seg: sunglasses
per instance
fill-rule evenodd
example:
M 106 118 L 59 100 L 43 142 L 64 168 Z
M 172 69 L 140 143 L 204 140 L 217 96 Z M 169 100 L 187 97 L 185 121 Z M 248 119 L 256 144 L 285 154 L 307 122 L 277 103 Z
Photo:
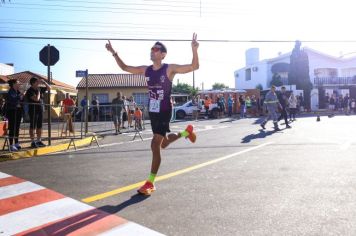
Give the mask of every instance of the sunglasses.
M 151 52 L 157 52 L 161 50 L 160 48 L 156 47 L 152 47 L 151 50 Z

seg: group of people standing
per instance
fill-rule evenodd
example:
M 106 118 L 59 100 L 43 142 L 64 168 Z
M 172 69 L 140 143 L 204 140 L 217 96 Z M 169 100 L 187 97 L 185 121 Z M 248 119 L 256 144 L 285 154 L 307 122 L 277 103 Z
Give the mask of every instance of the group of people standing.
M 121 92 L 117 92 L 117 97 L 112 100 L 112 105 L 111 110 L 112 118 L 114 123 L 115 129 L 115 134 L 117 135 L 121 133 L 120 128 L 125 129 L 125 121 L 128 121 L 128 128 L 131 128 L 135 126 L 139 126 L 134 128 L 141 128 L 142 116 L 142 112 L 134 100 L 134 97 L 132 96 L 128 99 L 127 100 L 125 96 L 123 96 Z
M 326 108 L 330 110 L 332 112 L 338 111 L 345 112 L 345 114 L 349 114 L 356 113 L 356 103 L 355 99 L 349 97 L 349 94 L 344 95 L 346 96 L 341 95 L 337 96 L 334 92 L 331 96 L 327 93 L 326 93 L 324 101 L 325 101 Z
M 8 81 L 9 86 L 9 90 L 6 96 L 5 109 L 4 115 L 8 121 L 9 139 L 10 151 L 17 151 L 22 148 L 19 142 L 19 134 L 21 122 L 25 111 L 26 110 L 30 120 L 30 125 L 29 132 L 31 140 L 31 147 L 35 148 L 47 146 L 41 141 L 42 133 L 43 111 L 43 96 L 46 91 L 51 89 L 51 86 L 47 84 L 44 80 L 33 77 L 29 80 L 30 86 L 24 94 L 20 90 L 21 85 L 17 79 L 12 79 Z M 36 132 L 36 140 L 35 137 L 34 132 Z

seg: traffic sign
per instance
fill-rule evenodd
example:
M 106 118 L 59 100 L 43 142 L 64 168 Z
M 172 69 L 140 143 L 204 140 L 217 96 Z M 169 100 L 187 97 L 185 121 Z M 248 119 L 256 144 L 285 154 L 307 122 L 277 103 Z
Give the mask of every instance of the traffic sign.
M 52 66 L 56 64 L 58 62 L 59 58 L 59 51 L 53 46 L 46 46 L 40 51 L 39 56 L 39 58 L 42 63 L 47 66 Z M 48 55 L 49 53 L 49 57 Z
M 87 71 L 85 70 L 86 71 L 79 70 L 77 71 L 76 72 L 76 77 L 86 77 L 87 75 Z

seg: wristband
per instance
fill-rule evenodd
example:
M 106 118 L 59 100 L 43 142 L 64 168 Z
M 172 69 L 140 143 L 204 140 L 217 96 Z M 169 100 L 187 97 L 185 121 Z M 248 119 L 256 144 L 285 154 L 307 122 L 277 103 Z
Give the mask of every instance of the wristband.
M 114 57 L 118 55 L 116 51 L 115 53 L 112 54 Z

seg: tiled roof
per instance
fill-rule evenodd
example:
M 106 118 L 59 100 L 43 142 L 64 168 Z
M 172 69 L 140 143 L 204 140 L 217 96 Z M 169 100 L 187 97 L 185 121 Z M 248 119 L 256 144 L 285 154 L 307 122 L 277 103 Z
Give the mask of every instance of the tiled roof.
M 46 80 L 47 82 L 47 77 L 33 72 L 28 71 L 24 71 L 24 72 L 17 73 L 10 75 L 6 76 L 7 78 L 12 79 L 17 79 L 22 83 L 29 83 L 29 80 L 33 77 L 35 77 Z M 75 90 L 75 87 L 72 86 L 56 80 L 54 79 L 52 79 L 52 85 L 63 87 L 63 88 Z
M 0 76 L 0 83 L 7 83 L 7 82 L 9 79 L 7 76 L 1 75 Z
M 91 88 L 112 88 L 133 87 L 146 87 L 147 85 L 146 79 L 145 76 L 136 74 L 89 74 L 88 77 L 88 87 Z M 81 88 L 85 88 L 85 78 L 82 78 L 77 87 L 77 89 Z

